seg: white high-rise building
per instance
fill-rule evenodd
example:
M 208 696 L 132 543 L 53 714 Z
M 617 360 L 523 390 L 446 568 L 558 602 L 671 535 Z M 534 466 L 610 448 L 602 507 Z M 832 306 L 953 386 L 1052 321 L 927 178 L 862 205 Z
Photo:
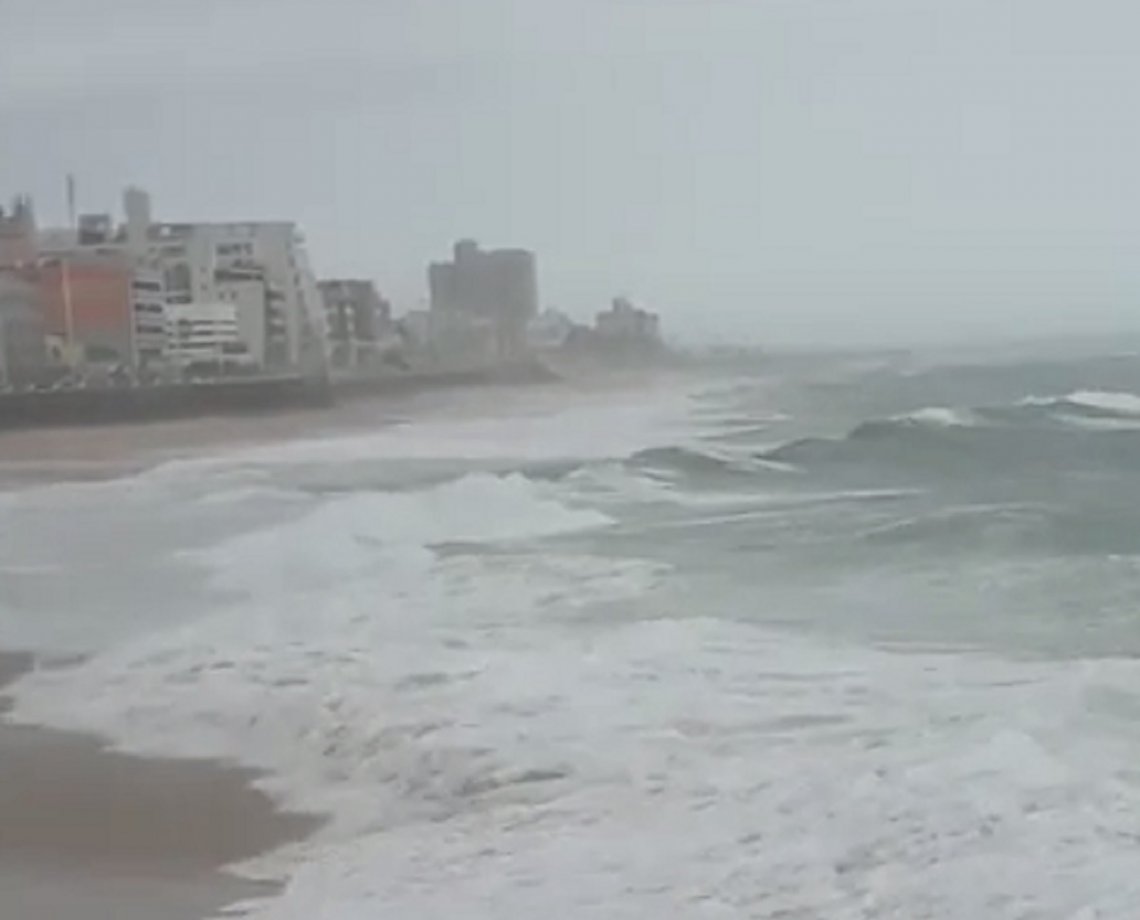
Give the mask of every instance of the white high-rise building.
M 123 234 L 128 245 L 137 255 L 159 260 L 164 270 L 168 302 L 175 306 L 194 302 L 213 303 L 229 300 L 238 303 L 242 328 L 252 352 L 262 357 L 266 368 L 288 366 L 310 372 L 322 372 L 328 360 L 324 308 L 302 235 L 293 221 L 174 223 L 152 221 L 149 195 L 133 187 L 124 193 L 124 208 L 127 219 Z M 265 308 L 261 319 L 254 308 L 261 299 L 252 276 L 259 271 L 263 279 Z
M 258 265 L 263 271 L 266 285 L 279 295 L 285 330 L 285 360 L 288 365 L 311 372 L 324 369 L 327 358 L 324 308 L 301 234 L 292 222 L 242 222 L 236 223 L 153 224 L 147 236 L 148 251 L 164 263 L 169 302 L 176 305 L 194 302 L 216 302 L 220 300 L 219 279 L 231 283 L 231 270 Z
M 323 373 L 328 361 L 325 309 L 298 226 L 289 221 L 182 223 L 152 222 L 150 196 L 136 188 L 127 188 L 123 200 L 126 223 L 116 229 L 109 215 L 82 216 L 78 230 L 46 231 L 39 236 L 40 254 L 57 257 L 80 253 L 124 259 L 136 270 L 133 286 L 135 325 L 131 332 L 133 364 L 142 365 L 161 361 L 165 343 L 159 329 L 170 330 L 163 306 L 234 303 L 242 337 L 258 364 L 269 370 L 298 370 L 308 373 Z

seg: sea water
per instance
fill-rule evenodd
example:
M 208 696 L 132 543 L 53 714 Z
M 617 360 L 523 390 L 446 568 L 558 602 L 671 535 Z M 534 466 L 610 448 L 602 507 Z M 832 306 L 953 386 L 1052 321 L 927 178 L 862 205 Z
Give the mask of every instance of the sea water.
M 124 751 L 233 760 L 266 771 L 260 783 L 284 805 L 330 817 L 314 838 L 238 868 L 290 880 L 281 898 L 247 906 L 253 916 L 293 920 L 715 917 L 830 918 L 1135 918 L 1140 898 L 1140 503 L 1140 358 L 1019 359 L 927 364 L 892 359 L 765 362 L 748 371 L 711 369 L 638 389 L 492 394 L 457 413 L 426 412 L 398 426 L 180 461 L 110 482 L 41 486 L 0 495 L 0 644 L 63 659 L 21 680 L 9 719 L 99 732 Z

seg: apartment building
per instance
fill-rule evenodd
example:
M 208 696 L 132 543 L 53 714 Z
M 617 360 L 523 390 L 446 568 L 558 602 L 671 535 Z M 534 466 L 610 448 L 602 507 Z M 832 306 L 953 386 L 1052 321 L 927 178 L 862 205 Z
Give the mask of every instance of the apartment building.
M 239 296 L 243 303 L 253 303 L 252 284 L 235 293 L 232 285 L 239 283 L 233 274 L 257 265 L 263 273 L 266 295 L 279 310 L 285 326 L 284 365 L 315 371 L 326 365 L 324 309 L 301 234 L 292 222 L 231 222 L 223 223 L 152 223 L 146 235 L 146 251 L 164 266 L 168 302 L 174 306 L 197 302 L 217 302 L 222 299 L 218 284 L 231 285 L 226 296 Z M 277 362 L 276 342 L 251 341 L 251 350 L 264 353 L 267 367 Z M 247 317 L 245 327 L 254 337 L 254 321 Z

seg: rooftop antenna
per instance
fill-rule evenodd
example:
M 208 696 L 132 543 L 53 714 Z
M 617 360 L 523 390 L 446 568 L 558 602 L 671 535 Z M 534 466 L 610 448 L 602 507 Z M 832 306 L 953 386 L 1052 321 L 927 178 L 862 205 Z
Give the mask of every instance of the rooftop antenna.
M 66 197 L 68 217 L 68 225 L 70 229 L 76 229 L 76 182 L 74 174 L 68 173 L 66 179 Z

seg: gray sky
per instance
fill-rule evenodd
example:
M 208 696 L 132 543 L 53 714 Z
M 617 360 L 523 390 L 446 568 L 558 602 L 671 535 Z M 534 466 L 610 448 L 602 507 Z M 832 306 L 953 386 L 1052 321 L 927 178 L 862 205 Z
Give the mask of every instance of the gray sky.
M 1135 53 L 1140 7 L 1131 0 L 423 0 L 0 0 L 0 194 L 29 190 L 47 222 L 61 218 L 64 174 L 77 174 L 83 210 L 117 209 L 120 188 L 131 181 L 151 189 L 161 219 L 293 217 L 304 225 L 318 272 L 373 276 L 403 309 L 424 294 L 423 265 L 461 235 L 538 250 L 544 302 L 584 317 L 621 292 L 660 309 L 677 334 L 782 341 L 891 341 L 1140 326 L 1140 58 Z

